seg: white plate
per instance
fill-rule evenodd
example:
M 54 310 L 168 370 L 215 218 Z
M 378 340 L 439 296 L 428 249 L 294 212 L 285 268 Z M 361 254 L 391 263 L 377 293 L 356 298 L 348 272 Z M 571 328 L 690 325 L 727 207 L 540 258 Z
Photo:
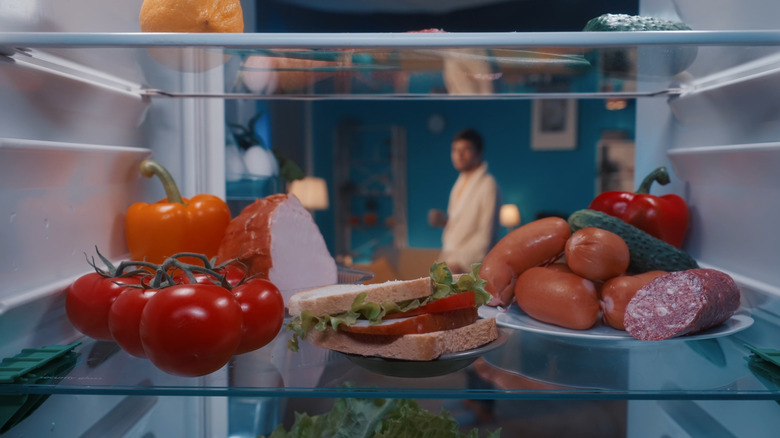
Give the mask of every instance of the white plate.
M 648 344 L 657 345 L 658 341 L 642 341 L 631 336 L 628 332 L 615 329 L 600 323 L 596 327 L 586 330 L 580 330 L 570 329 L 549 324 L 533 319 L 513 304 L 508 310 L 487 306 L 480 306 L 479 311 L 480 317 L 485 318 L 495 317 L 498 326 L 547 335 L 585 341 L 633 342 L 639 344 Z M 699 340 L 727 336 L 750 327 L 754 321 L 746 310 L 740 309 L 727 321 L 708 330 L 689 335 L 668 339 L 661 342 Z

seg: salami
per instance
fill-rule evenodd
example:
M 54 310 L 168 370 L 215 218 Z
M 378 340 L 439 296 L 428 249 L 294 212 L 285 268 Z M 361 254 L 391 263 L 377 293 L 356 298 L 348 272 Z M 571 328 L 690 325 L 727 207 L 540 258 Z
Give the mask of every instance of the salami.
M 626 307 L 625 326 L 629 334 L 640 340 L 661 340 L 702 331 L 728 320 L 740 306 L 740 291 L 733 279 L 728 275 L 720 271 L 712 269 L 692 269 L 670 273 L 655 279 L 640 289 Z

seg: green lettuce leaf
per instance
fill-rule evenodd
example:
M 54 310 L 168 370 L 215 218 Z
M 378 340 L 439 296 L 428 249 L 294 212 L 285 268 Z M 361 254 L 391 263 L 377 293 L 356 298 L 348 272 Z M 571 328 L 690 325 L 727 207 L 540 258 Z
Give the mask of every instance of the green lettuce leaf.
M 435 291 L 433 296 L 437 299 L 441 299 L 454 294 L 471 291 L 475 292 L 476 303 L 477 307 L 481 306 L 492 299 L 492 295 L 483 288 L 488 283 L 479 276 L 479 269 L 481 264 L 477 263 L 472 265 L 471 272 L 460 275 L 456 282 L 451 272 L 445 263 L 441 262 L 433 265 L 430 270 L 430 275 L 435 285 Z
M 371 399 L 344 398 L 337 399 L 331 411 L 320 415 L 312 416 L 296 412 L 295 421 L 290 430 L 286 431 L 282 425 L 278 426 L 270 436 L 270 438 L 368 438 L 374 436 L 376 430 L 380 428 L 380 423 L 387 414 L 397 408 L 397 400 L 387 399 Z
M 422 408 L 412 400 L 399 400 L 400 407 L 396 410 L 391 412 L 382 424 L 382 428 L 371 438 L 392 438 L 396 437 L 415 438 L 479 438 L 479 431 L 473 428 L 467 433 L 461 433 L 459 425 L 449 412 L 444 409 L 437 415 Z M 487 438 L 500 438 L 500 428 L 492 433 L 488 433 Z
M 331 411 L 320 415 L 312 416 L 296 412 L 294 424 L 288 432 L 281 424 L 274 430 L 269 438 L 389 438 L 393 437 L 460 438 L 478 438 L 478 430 L 473 429 L 466 434 L 460 432 L 458 424 L 446 410 L 442 409 L 441 413 L 436 415 L 420 407 L 415 401 L 408 399 L 375 399 L 344 398 L 337 399 Z M 500 438 L 500 429 L 486 435 L 489 438 Z

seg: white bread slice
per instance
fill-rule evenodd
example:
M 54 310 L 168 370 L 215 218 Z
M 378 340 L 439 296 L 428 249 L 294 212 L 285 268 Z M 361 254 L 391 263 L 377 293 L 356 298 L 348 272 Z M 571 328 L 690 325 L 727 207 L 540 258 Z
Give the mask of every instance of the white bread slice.
M 498 336 L 498 329 L 494 318 L 478 320 L 469 325 L 457 329 L 433 332 L 424 334 L 411 334 L 398 337 L 370 335 L 357 335 L 334 331 L 331 327 L 323 331 L 313 330 L 306 336 L 306 341 L 318 346 L 350 354 L 355 354 L 365 356 L 376 356 L 394 359 L 418 361 L 434 360 L 443 354 L 452 353 L 473 349 L 495 340 Z
M 398 280 L 366 285 L 360 284 L 341 284 L 321 287 L 300 291 L 291 296 L 287 304 L 290 315 L 298 316 L 305 310 L 309 310 L 316 316 L 330 315 L 349 311 L 356 296 L 363 292 L 367 294 L 366 301 L 380 303 L 388 300 L 398 302 L 427 297 L 433 293 L 433 283 L 430 277 L 425 277 L 414 280 Z

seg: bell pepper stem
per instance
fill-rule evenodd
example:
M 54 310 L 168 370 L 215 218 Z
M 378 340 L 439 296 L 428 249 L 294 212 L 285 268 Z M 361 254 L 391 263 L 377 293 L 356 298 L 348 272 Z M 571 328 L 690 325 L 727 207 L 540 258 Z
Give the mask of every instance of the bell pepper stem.
M 653 182 L 657 182 L 662 185 L 665 185 L 669 183 L 670 179 L 668 171 L 666 167 L 663 166 L 656 169 L 646 176 L 643 180 L 638 188 L 635 193 L 640 194 L 649 194 L 651 186 Z
M 141 162 L 140 167 L 141 174 L 146 177 L 149 178 L 156 176 L 161 180 L 169 202 L 174 203 L 185 204 L 179 190 L 172 176 L 167 169 L 158 162 L 151 159 L 147 159 Z

